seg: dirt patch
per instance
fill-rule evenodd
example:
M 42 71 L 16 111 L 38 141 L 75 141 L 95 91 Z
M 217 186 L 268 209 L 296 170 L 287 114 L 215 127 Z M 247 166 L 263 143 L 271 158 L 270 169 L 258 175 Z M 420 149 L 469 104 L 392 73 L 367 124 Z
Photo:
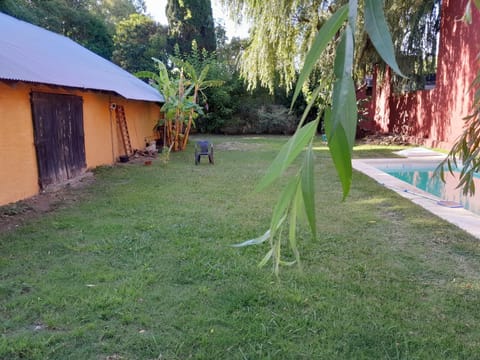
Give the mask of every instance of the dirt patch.
M 415 139 L 409 136 L 405 135 L 388 134 L 384 134 L 378 133 L 379 134 L 369 135 L 359 140 L 360 143 L 372 145 L 410 145 L 415 144 Z
M 262 145 L 257 143 L 253 143 L 231 142 L 226 142 L 216 145 L 215 144 L 215 149 L 226 151 L 245 151 L 256 150 L 262 147 Z
M 44 214 L 63 207 L 69 206 L 79 200 L 79 196 L 78 191 L 74 191 L 75 189 L 82 188 L 91 184 L 95 181 L 93 173 L 88 172 L 79 177 L 62 184 L 50 187 L 45 191 L 33 197 L 0 207 L 0 233 L 4 233 L 15 229 L 28 220 L 37 218 Z
M 135 150 L 134 154 L 128 157 L 128 161 L 122 162 L 121 161 L 116 163 L 115 165 L 121 165 L 136 164 L 151 165 L 153 160 L 157 159 L 157 158 L 161 157 L 161 153 L 156 153 L 143 151 Z

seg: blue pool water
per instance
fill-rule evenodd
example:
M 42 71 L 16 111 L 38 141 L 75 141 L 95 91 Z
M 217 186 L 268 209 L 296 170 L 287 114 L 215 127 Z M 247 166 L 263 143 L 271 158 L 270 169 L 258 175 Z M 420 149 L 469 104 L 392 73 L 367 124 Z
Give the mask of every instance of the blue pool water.
M 472 197 L 463 195 L 461 189 L 457 189 L 458 181 L 458 173 L 452 175 L 448 172 L 445 173 L 446 180 L 445 184 L 435 173 L 435 167 L 413 167 L 415 166 L 401 167 L 396 166 L 392 167 L 379 168 L 383 171 L 399 179 L 433 195 L 443 200 L 460 203 L 466 209 L 478 214 L 480 214 L 480 177 L 476 177 L 475 182 L 476 194 Z

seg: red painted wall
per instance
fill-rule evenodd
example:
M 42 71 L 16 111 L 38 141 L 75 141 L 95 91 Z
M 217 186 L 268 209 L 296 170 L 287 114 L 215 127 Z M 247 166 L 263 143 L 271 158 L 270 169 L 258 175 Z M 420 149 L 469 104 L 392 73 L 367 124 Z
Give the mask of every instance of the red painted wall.
M 477 9 L 473 9 L 473 24 L 467 25 L 461 19 L 464 13 L 467 0 L 443 0 L 442 5 L 438 66 L 435 89 L 425 90 L 395 95 L 391 91 L 389 70 L 385 75 L 382 85 L 377 87 L 373 105 L 375 109 L 374 121 L 383 132 L 396 133 L 411 136 L 415 142 L 428 146 L 449 149 L 463 130 L 463 118 L 469 114 L 473 100 L 473 92 L 469 88 L 479 69 L 479 62 L 477 57 L 480 52 L 480 13 Z

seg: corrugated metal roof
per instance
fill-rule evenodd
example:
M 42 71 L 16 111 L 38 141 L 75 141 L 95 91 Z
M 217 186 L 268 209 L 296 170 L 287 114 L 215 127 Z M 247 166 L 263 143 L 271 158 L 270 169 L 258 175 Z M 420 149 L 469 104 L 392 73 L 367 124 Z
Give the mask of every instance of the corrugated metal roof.
M 99 56 L 68 38 L 4 14 L 0 12 L 0 67 L 0 79 L 15 80 L 86 89 L 114 92 L 128 99 L 163 102 L 164 98 L 157 90 L 111 62 Z

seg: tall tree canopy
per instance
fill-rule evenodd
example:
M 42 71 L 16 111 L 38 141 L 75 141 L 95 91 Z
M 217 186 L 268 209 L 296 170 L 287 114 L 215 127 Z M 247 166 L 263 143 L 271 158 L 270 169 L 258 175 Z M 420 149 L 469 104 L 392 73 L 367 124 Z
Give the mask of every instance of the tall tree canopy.
M 168 0 L 166 11 L 169 27 L 170 44 L 172 49 L 177 43 L 181 52 L 190 52 L 193 40 L 195 40 L 199 49 L 204 49 L 208 51 L 213 51 L 216 49 L 215 28 L 214 21 L 212 13 L 211 0 Z
M 112 32 L 114 32 L 115 26 L 117 23 L 128 18 L 132 14 L 142 14 L 146 12 L 146 6 L 144 0 L 97 0 L 95 4 L 94 10 L 102 15 L 107 24 L 109 24 L 112 28 Z
M 246 16 L 252 25 L 250 44 L 243 53 L 241 59 L 241 72 L 251 88 L 261 85 L 273 90 L 277 84 L 283 84 L 289 90 L 296 79 L 296 69 L 303 63 L 307 50 L 311 48 L 314 37 L 323 24 L 328 20 L 337 9 L 347 3 L 347 0 L 272 0 L 268 1 L 244 0 L 222 0 L 222 4 L 228 9 L 233 16 Z M 426 46 L 423 35 L 431 28 L 438 27 L 438 15 L 435 19 L 428 17 L 441 0 L 427 0 L 423 1 L 413 0 L 402 1 L 396 0 L 386 0 L 385 11 L 397 54 L 409 49 L 411 54 L 416 47 Z M 364 17 L 363 10 L 364 0 L 360 0 L 358 4 L 357 31 L 355 35 L 355 71 L 360 77 L 371 64 L 382 61 L 363 30 Z M 336 42 L 332 42 L 318 61 L 318 71 L 313 73 L 314 80 L 331 81 L 328 70 L 332 68 Z M 430 48 L 435 45 L 435 36 L 428 38 Z M 377 5 L 382 6 L 383 1 L 379 1 Z M 404 68 L 412 65 L 404 63 Z
M 155 57 L 164 60 L 166 56 L 165 51 L 167 44 L 167 29 L 156 23 L 149 17 L 139 14 L 131 14 L 128 18 L 119 22 L 116 27 L 116 31 L 114 37 L 114 48 L 112 60 L 126 70 L 133 73 L 143 70 L 147 70 L 151 71 L 155 70 L 151 57 Z
M 112 58 L 113 44 L 113 36 L 116 30 L 116 24 L 128 18 L 131 14 L 144 13 L 146 9 L 144 0 L 0 0 L 0 11 L 20 19 L 66 36 L 72 39 L 96 53 L 108 59 Z
M 84 46 L 98 54 L 108 59 L 111 57 L 113 44 L 111 36 L 105 23 L 101 16 L 93 10 L 97 4 L 94 0 L 86 0 L 82 1 L 70 0 L 2 0 L 0 3 L 0 11 L 26 21 L 69 37 Z

